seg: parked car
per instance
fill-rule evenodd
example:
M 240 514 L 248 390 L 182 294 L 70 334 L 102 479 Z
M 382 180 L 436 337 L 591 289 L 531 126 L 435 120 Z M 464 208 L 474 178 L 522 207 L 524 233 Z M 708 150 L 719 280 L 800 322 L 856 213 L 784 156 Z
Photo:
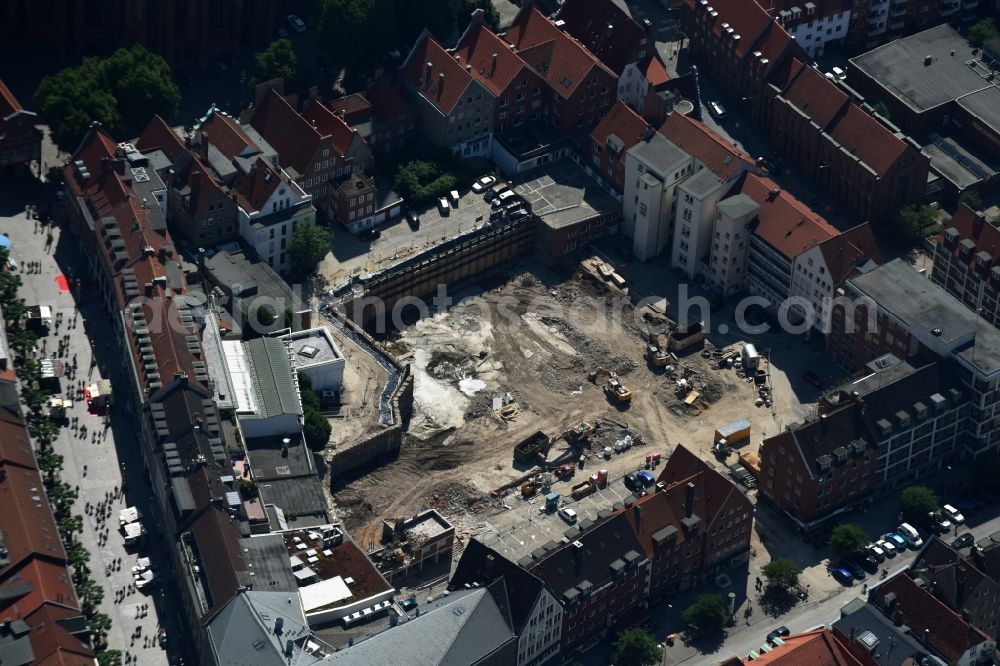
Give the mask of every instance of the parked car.
M 930 523 L 933 531 L 939 534 L 946 534 L 951 531 L 952 525 L 951 521 L 942 514 L 931 512 L 929 516 Z
M 850 559 L 844 558 L 839 562 L 838 567 L 847 569 L 855 579 L 861 580 L 865 578 L 866 574 L 865 570 L 856 562 Z
M 839 80 L 844 80 L 846 77 L 846 72 L 840 67 L 835 66 L 831 68 L 832 74 Z
M 276 32 L 278 39 L 288 39 L 289 34 L 285 28 L 281 26 L 276 26 Z
M 885 551 L 875 543 L 873 543 L 866 546 L 865 553 L 874 557 L 877 562 L 880 563 L 885 561 L 886 557 Z
M 292 26 L 294 30 L 300 33 L 306 31 L 306 24 L 301 18 L 294 14 L 289 14 L 287 17 L 288 23 Z
M 775 638 L 784 638 L 790 635 L 790 630 L 785 626 L 780 626 L 767 634 L 766 641 L 768 643 L 773 643 Z
M 623 478 L 623 482 L 626 488 L 635 492 L 640 492 L 643 488 L 642 483 L 637 473 L 633 472 L 629 472 Z
M 846 586 L 849 586 L 853 584 L 854 578 L 850 571 L 842 567 L 838 567 L 831 568 L 831 574 L 837 581 Z
M 707 106 L 710 114 L 714 116 L 718 120 L 723 120 L 727 117 L 727 113 L 725 109 L 722 104 L 717 101 L 710 101 Z
M 884 540 L 890 543 L 895 547 L 897 552 L 905 551 L 907 547 L 907 541 L 900 535 L 894 532 L 889 532 L 883 535 Z
M 561 518 L 566 522 L 570 524 L 576 523 L 577 519 L 577 513 L 573 509 L 564 507 L 564 508 L 559 509 L 558 513 Z
M 918 531 L 913 526 L 906 523 L 902 523 L 897 527 L 896 534 L 902 538 L 907 545 L 915 550 L 920 548 L 923 544 L 923 541 Z
M 439 211 L 442 216 L 448 216 L 450 213 L 451 207 L 447 198 L 448 197 L 440 197 L 438 200 L 438 207 Z
M 895 545 L 891 542 L 887 540 L 880 540 L 875 543 L 876 546 L 882 550 L 887 558 L 891 558 L 895 557 L 897 549 Z
M 484 176 L 475 182 L 472 187 L 472 191 L 476 193 L 481 193 L 485 191 L 496 182 L 496 178 L 493 176 Z
M 965 519 L 961 512 L 953 506 L 949 504 L 945 504 L 942 508 L 942 513 L 950 519 L 952 523 L 956 525 L 964 523 Z
M 415 230 L 419 229 L 420 223 L 420 219 L 418 214 L 414 211 L 411 210 L 406 212 L 406 218 L 407 222 L 411 229 Z
M 656 484 L 655 476 L 651 473 L 644 470 L 637 473 L 639 480 L 644 488 L 648 488 Z
M 408 612 L 416 608 L 418 604 L 414 597 L 410 597 L 400 602 L 400 607 L 404 612 Z
M 950 544 L 952 548 L 959 549 L 971 547 L 975 542 L 975 538 L 971 533 L 967 532 L 954 539 Z
M 375 228 L 371 228 L 364 231 L 359 235 L 359 239 L 363 241 L 371 241 L 376 239 L 380 237 L 381 233 L 379 229 Z
M 860 554 L 855 558 L 855 562 L 863 569 L 869 573 L 877 573 L 879 566 L 879 560 L 876 559 L 874 555 L 868 554 Z

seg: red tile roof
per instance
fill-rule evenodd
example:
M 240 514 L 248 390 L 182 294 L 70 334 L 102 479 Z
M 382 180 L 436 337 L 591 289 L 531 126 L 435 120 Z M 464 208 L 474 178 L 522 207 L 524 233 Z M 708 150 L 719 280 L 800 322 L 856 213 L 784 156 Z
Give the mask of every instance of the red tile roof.
M 26 621 L 32 628 L 29 639 L 35 659 L 34 666 L 88 666 L 94 663 L 93 652 L 79 637 L 69 632 L 61 623 L 72 620 L 79 616 L 79 612 L 50 604 L 46 604 L 29 616 Z
M 876 586 L 871 593 L 871 602 L 879 606 L 888 617 L 898 624 L 905 624 L 917 639 L 925 642 L 949 662 L 956 662 L 970 649 L 990 639 L 985 633 L 965 621 L 910 576 L 903 572 Z M 895 594 L 895 599 L 890 608 L 885 602 L 888 594 Z
M 40 474 L 37 470 L 5 465 L 0 470 L 0 506 L 4 507 L 0 519 L 0 528 L 4 536 L 4 545 L 8 549 L 9 565 L 0 568 L 0 580 L 4 580 L 10 572 L 17 569 L 26 559 L 36 556 L 48 558 L 58 562 L 65 562 L 65 554 L 45 492 Z
M 197 131 L 203 132 L 209 144 L 213 145 L 224 155 L 230 158 L 250 155 L 262 152 L 261 148 L 251 139 L 235 120 L 227 115 L 216 110 L 211 110 L 208 118 Z
M 677 530 L 676 537 L 676 544 L 684 543 L 687 539 L 686 533 L 681 522 L 685 514 L 677 513 L 666 492 L 657 492 L 638 499 L 634 506 L 639 507 L 638 512 L 634 509 L 624 509 L 625 518 L 634 531 L 646 555 L 651 558 L 654 556 L 653 534 L 668 526 L 674 526 Z
M 620 75 L 627 65 L 642 58 L 638 54 L 643 51 L 647 54 L 656 52 L 652 40 L 647 38 L 646 30 L 612 0 L 567 0 L 559 10 L 555 18 L 565 23 L 564 30 L 578 40 L 588 49 L 603 61 L 611 70 Z M 639 45 L 642 39 L 648 39 L 646 45 Z
M 764 69 L 765 74 L 773 69 L 783 61 L 782 55 L 790 46 L 794 48 L 796 43 L 784 28 L 776 22 L 771 22 L 761 37 L 753 45 L 753 50 L 761 53 L 761 57 L 769 60 Z
M 0 80 L 0 136 L 5 131 L 10 116 L 16 114 L 28 114 L 33 116 L 34 114 L 30 112 L 26 112 L 18 101 L 6 86 L 2 80 Z
M 504 37 L 506 41 L 515 46 L 520 56 L 534 68 L 537 73 L 547 80 L 551 88 L 564 98 L 569 99 L 594 68 L 602 69 L 610 78 L 617 78 L 614 72 L 581 44 L 555 26 L 553 22 L 532 6 L 525 5 L 519 12 Z
M 816 69 L 812 67 L 802 67 L 788 88 L 782 93 L 783 97 L 812 119 L 820 127 L 826 129 L 849 100 L 848 96 Z
M 305 175 L 313 162 L 317 159 L 324 142 L 324 138 L 314 125 L 302 116 L 273 88 L 267 92 L 254 112 L 251 124 L 278 153 L 279 163 L 294 170 L 300 176 Z
M 243 559 L 239 545 L 239 535 L 236 526 L 221 509 L 210 506 L 195 519 L 190 527 L 202 564 L 202 570 L 207 582 L 210 609 L 226 603 L 235 595 L 240 586 L 238 572 L 247 572 L 247 564 Z
M 769 179 L 748 172 L 744 181 L 741 191 L 755 201 L 760 207 L 758 216 L 759 222 L 753 233 L 763 239 L 776 250 L 789 259 L 793 259 L 803 252 L 818 244 L 836 236 L 839 232 L 821 217 L 804 204 L 780 189 L 778 185 Z
M 347 155 L 356 133 L 343 119 L 317 100 L 310 100 L 305 107 L 303 116 L 308 122 L 313 123 L 317 131 L 330 138 L 331 145 L 337 154 L 343 157 Z
M 505 42 L 483 24 L 474 23 L 469 26 L 452 52 L 461 66 L 496 96 L 500 96 L 514 80 L 526 70 L 533 72 L 527 63 Z
M 880 264 L 880 257 L 874 236 L 868 223 L 863 223 L 836 236 L 820 243 L 820 249 L 831 280 L 834 285 L 838 285 L 845 280 L 858 274 L 858 265 L 868 259 Z
M 5 580 L 0 583 L 0 592 L 6 598 L 0 604 L 0 621 L 12 619 L 23 619 L 49 602 L 66 606 L 75 609 L 79 608 L 75 590 L 65 563 L 39 558 L 32 558 L 16 569 L 16 576 L 10 575 L 4 576 Z M 18 594 L 23 590 L 24 594 Z
M 14 465 L 28 469 L 36 469 L 36 464 L 33 452 L 23 420 L 17 415 L 5 408 L 0 408 L 0 465 Z
M 446 115 L 450 114 L 473 79 L 471 75 L 425 30 L 403 65 L 402 74 L 420 93 Z M 428 72 L 428 64 L 432 65 Z M 445 74 L 442 81 L 441 74 Z
M 840 116 L 827 128 L 827 132 L 843 147 L 867 165 L 880 176 L 885 175 L 902 155 L 906 149 L 906 143 L 880 122 L 851 102 Z
M 655 87 L 663 84 L 670 80 L 670 76 L 658 55 L 650 55 L 639 63 L 639 68 L 650 85 Z
M 415 118 L 415 112 L 411 105 L 400 93 L 394 85 L 385 79 L 378 79 L 369 91 L 367 95 L 378 118 L 385 126 L 392 126 L 409 119 Z
M 715 35 L 720 38 L 720 42 L 741 58 L 749 52 L 751 46 L 755 43 L 772 21 L 768 14 L 762 7 L 752 0 L 712 0 L 711 5 L 718 15 L 712 25 L 712 30 Z M 722 28 L 723 24 L 728 24 L 733 30 L 733 38 Z M 741 36 L 738 41 L 734 40 L 735 35 Z M 726 37 L 722 38 L 724 32 Z
M 172 162 L 176 162 L 186 149 L 181 139 L 160 115 L 154 115 L 135 144 L 136 148 L 144 153 L 156 149 L 161 150 Z
M 342 97 L 338 98 L 329 102 L 328 106 L 334 113 L 341 114 L 347 123 L 353 123 L 367 119 L 372 112 L 373 108 L 372 102 L 363 93 L 355 93 Z
M 727 182 L 734 178 L 746 169 L 755 167 L 755 160 L 747 154 L 724 140 L 707 126 L 696 120 L 678 113 L 671 113 L 658 130 L 663 136 L 690 155 L 698 159 L 721 179 Z
M 833 631 L 826 629 L 815 630 L 782 638 L 784 644 L 776 647 L 770 652 L 760 654 L 758 658 L 745 662 L 752 665 L 776 666 L 877 666 L 878 662 L 871 658 L 855 656 Z
M 615 135 L 622 141 L 623 145 L 620 151 L 620 159 L 624 159 L 625 152 L 640 141 L 644 134 L 652 128 L 647 122 L 626 104 L 619 99 L 591 132 L 591 139 L 604 150 L 607 146 L 608 136 Z

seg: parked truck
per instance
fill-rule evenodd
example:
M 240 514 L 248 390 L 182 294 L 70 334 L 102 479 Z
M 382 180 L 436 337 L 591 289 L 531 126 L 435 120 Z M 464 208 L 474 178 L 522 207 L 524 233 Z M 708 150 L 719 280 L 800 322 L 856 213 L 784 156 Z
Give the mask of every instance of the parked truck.
M 619 403 L 626 403 L 630 402 L 632 398 L 632 394 L 631 390 L 622 384 L 617 377 L 612 377 L 607 380 L 607 383 L 605 389 L 606 393 Z

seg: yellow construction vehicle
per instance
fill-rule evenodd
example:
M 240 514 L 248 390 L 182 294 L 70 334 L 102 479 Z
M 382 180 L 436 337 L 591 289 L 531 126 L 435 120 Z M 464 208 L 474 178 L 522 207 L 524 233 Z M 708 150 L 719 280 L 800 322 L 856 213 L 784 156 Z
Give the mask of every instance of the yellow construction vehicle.
M 617 401 L 621 403 L 626 403 L 631 401 L 632 397 L 632 391 L 622 384 L 617 377 L 610 377 L 607 381 L 605 391 Z

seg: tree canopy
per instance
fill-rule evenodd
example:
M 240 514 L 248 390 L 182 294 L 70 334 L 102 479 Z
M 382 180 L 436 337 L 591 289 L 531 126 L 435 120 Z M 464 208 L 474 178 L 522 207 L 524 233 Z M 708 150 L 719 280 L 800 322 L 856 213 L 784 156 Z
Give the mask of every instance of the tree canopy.
M 321 43 L 325 44 L 331 58 L 338 64 L 374 68 L 397 43 L 395 4 L 394 0 L 322 0 L 318 29 Z
M 254 85 L 277 78 L 284 79 L 286 92 L 296 90 L 301 83 L 301 72 L 300 63 L 291 43 L 288 39 L 280 39 L 270 43 L 263 51 L 258 52 L 254 55 L 255 69 L 252 84 Z
M 138 44 L 126 49 L 122 48 L 105 58 L 86 58 L 80 65 L 43 78 L 35 92 L 34 100 L 41 116 L 49 125 L 53 140 L 62 151 L 69 152 L 75 149 L 92 121 L 98 121 L 112 132 L 119 131 L 131 135 L 138 134 L 155 113 L 169 118 L 177 114 L 181 99 L 180 91 L 171 77 L 169 66 L 163 58 Z
M 623 666 L 651 666 L 659 662 L 661 655 L 660 649 L 649 634 L 641 628 L 632 628 L 621 633 L 615 643 L 614 663 Z
M 869 537 L 861 527 L 852 523 L 844 523 L 837 526 L 833 529 L 828 542 L 829 546 L 840 556 L 847 556 L 854 555 L 863 551 L 870 541 Z
M 999 34 L 994 18 L 985 18 L 973 25 L 969 30 L 967 37 L 968 43 L 973 47 L 982 47 L 987 40 L 997 37 Z
M 930 524 L 929 514 L 935 513 L 941 509 L 938 498 L 932 490 L 924 486 L 910 486 L 901 491 L 900 500 L 901 513 L 904 521 L 916 527 L 926 527 Z
M 802 568 L 790 559 L 784 558 L 776 558 L 762 568 L 762 572 L 767 580 L 767 588 L 782 591 L 786 591 L 798 585 L 798 576 L 802 573 Z
M 719 631 L 728 623 L 729 617 L 721 596 L 716 594 L 701 594 L 682 614 L 682 618 L 686 624 L 691 625 L 703 632 L 712 633 Z
M 312 273 L 330 250 L 332 243 L 332 238 L 330 232 L 311 221 L 309 222 L 301 223 L 294 229 L 289 250 L 293 272 L 300 276 Z
M 404 44 L 412 44 L 425 27 L 435 37 L 439 40 L 448 40 L 455 28 L 455 16 L 450 0 L 423 0 L 416 2 L 409 0 L 394 0 L 394 9 L 396 21 L 396 31 L 398 39 Z
M 897 241 L 908 244 L 917 244 L 926 236 L 937 221 L 937 210 L 929 205 L 922 205 L 912 204 L 899 210 L 893 224 L 892 230 Z
M 499 31 L 500 15 L 491 0 L 462 0 L 461 4 L 458 10 L 457 30 L 459 34 L 463 33 L 470 22 L 471 15 L 475 10 L 480 8 L 484 10 L 485 14 L 484 19 L 486 24 L 494 31 Z
M 328 419 L 316 409 L 307 405 L 304 409 L 304 436 L 308 447 L 315 452 L 321 452 L 329 441 L 332 429 L 331 425 Z

